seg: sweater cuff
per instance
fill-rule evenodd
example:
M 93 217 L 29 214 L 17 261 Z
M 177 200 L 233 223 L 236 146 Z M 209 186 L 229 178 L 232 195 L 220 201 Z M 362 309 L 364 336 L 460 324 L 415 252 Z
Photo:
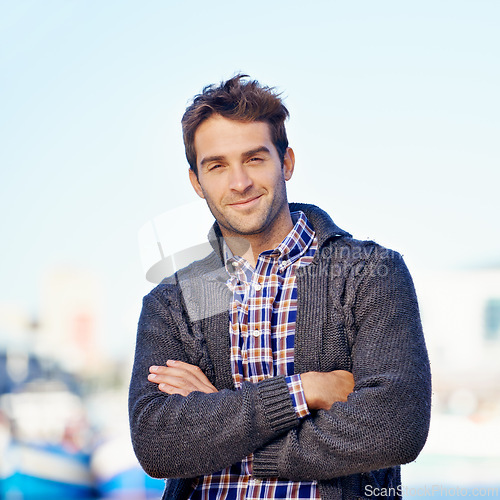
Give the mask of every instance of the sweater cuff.
M 259 478 L 275 478 L 279 476 L 278 467 L 278 462 L 280 447 L 279 439 L 278 441 L 274 441 L 255 451 L 253 455 L 252 468 L 252 477 Z
M 280 434 L 298 425 L 298 421 L 285 378 L 281 376 L 279 377 L 273 377 L 262 381 L 257 384 L 259 393 L 264 409 L 264 413 L 273 431 Z

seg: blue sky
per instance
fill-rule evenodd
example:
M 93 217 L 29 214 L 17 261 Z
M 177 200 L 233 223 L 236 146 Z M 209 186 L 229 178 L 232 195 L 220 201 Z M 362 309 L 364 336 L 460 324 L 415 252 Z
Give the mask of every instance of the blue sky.
M 0 302 L 20 303 L 35 315 L 39 302 L 39 281 L 47 269 L 69 264 L 101 275 L 110 327 L 109 345 L 129 349 L 142 295 L 152 286 L 144 280 L 137 240 L 139 227 L 156 215 L 197 199 L 188 182 L 179 122 L 187 101 L 207 83 L 217 82 L 241 71 L 282 91 L 291 114 L 288 126 L 289 139 L 297 158 L 295 175 L 289 184 L 289 199 L 315 203 L 328 210 L 337 224 L 360 238 L 368 237 L 402 252 L 412 268 L 450 268 L 500 262 L 499 202 L 500 4 L 495 0 L 455 0 L 407 2 L 381 0 L 337 1 L 213 2 L 190 1 L 0 0 L 0 93 L 2 264 Z

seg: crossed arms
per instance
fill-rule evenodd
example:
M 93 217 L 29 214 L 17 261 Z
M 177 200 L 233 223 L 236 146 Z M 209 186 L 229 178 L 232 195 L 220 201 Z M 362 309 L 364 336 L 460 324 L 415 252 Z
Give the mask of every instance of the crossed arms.
M 319 409 L 303 420 L 297 420 L 284 377 L 274 377 L 255 384 L 244 383 L 241 390 L 233 390 L 230 379 L 221 372 L 215 359 L 216 372 L 211 375 L 212 382 L 193 365 L 205 366 L 203 358 L 193 359 L 199 340 L 189 333 L 179 299 L 165 287 L 146 297 L 139 326 L 136 354 L 129 398 L 132 439 L 136 453 L 146 472 L 155 477 L 193 477 L 218 471 L 254 453 L 253 472 L 256 477 L 277 477 L 294 480 L 322 480 L 388 467 L 414 460 L 424 444 L 428 429 L 430 406 L 430 374 L 413 286 L 408 271 L 401 259 L 388 259 L 384 264 L 387 273 L 383 276 L 369 271 L 380 264 L 374 255 L 356 286 L 356 296 L 352 306 L 356 324 L 356 338 L 352 348 L 352 374 L 356 383 L 353 391 L 336 383 L 325 385 L 348 394 L 347 400 L 320 389 L 316 403 L 308 385 L 318 387 L 316 380 L 327 381 L 335 376 L 330 372 L 314 375 L 302 374 L 307 404 Z M 210 352 L 212 358 L 218 357 L 219 345 Z M 160 376 L 153 382 L 147 378 L 151 375 Z M 150 371 L 151 366 L 162 367 Z
M 309 410 L 329 410 L 334 402 L 347 401 L 347 397 L 352 391 L 354 387 L 354 380 L 351 373 L 343 370 L 336 370 L 329 372 L 306 372 L 301 375 L 302 385 Z M 191 392 L 196 391 L 208 394 L 218 392 L 198 366 L 175 360 L 168 360 L 165 366 L 151 366 L 148 380 L 159 385 L 159 390 L 167 394 L 178 394 L 182 396 L 188 396 Z

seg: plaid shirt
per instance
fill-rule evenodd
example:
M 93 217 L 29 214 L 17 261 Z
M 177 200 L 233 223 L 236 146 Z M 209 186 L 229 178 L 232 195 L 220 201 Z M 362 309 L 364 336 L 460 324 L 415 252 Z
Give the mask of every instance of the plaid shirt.
M 270 377 L 284 374 L 298 418 L 303 418 L 309 415 L 299 374 L 294 375 L 294 340 L 297 305 L 297 292 L 295 274 L 297 268 L 308 265 L 312 260 L 317 248 L 315 234 L 303 212 L 293 212 L 292 217 L 295 226 L 275 250 L 261 252 L 254 270 L 244 258 L 232 255 L 226 246 L 226 268 L 230 275 L 227 284 L 233 295 L 230 312 L 231 366 L 236 389 L 240 389 L 243 381 L 255 383 Z M 252 454 L 242 461 L 214 474 L 200 477 L 190 499 L 236 499 L 320 499 L 316 482 L 297 482 L 274 479 L 252 479 Z

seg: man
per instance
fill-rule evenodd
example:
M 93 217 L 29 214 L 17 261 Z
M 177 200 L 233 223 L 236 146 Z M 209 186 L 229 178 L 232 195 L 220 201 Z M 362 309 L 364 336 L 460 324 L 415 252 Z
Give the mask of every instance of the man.
M 426 441 L 430 411 L 430 372 L 413 284 L 401 256 L 372 242 L 358 241 L 336 226 L 325 212 L 312 205 L 288 204 L 285 184 L 293 175 L 295 159 L 287 140 L 284 122 L 289 113 L 273 90 L 239 75 L 218 86 L 207 86 L 187 109 L 182 121 L 190 181 L 197 194 L 205 199 L 216 220 L 209 236 L 214 252 L 168 278 L 145 297 L 139 327 L 129 401 L 132 440 L 137 457 L 148 474 L 168 479 L 164 498 L 193 498 L 350 499 L 373 496 L 397 498 L 401 496 L 399 465 L 414 460 Z

